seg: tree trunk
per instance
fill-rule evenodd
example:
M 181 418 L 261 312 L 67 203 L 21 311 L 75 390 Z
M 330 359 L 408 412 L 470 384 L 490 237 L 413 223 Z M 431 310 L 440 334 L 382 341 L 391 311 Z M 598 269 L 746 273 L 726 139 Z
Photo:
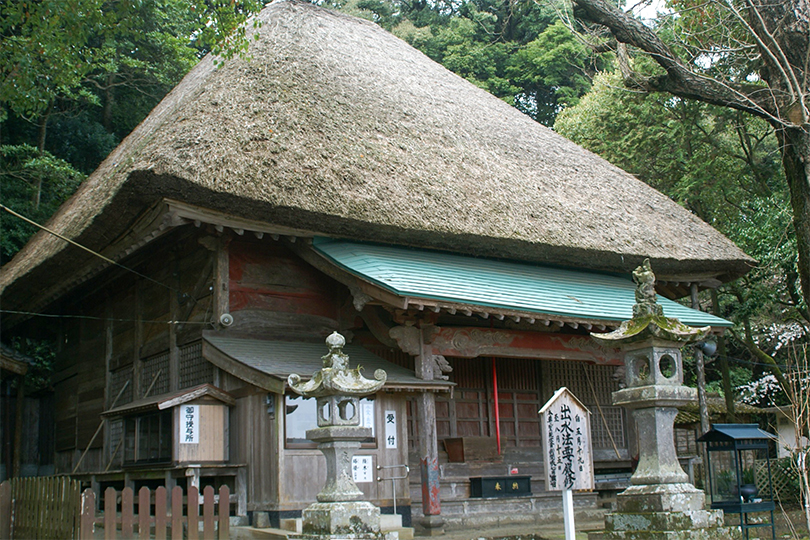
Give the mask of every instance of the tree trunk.
M 789 188 L 793 213 L 798 253 L 798 268 L 802 294 L 806 303 L 810 296 L 810 130 L 798 128 L 785 128 L 776 131 L 780 141 L 784 171 Z
M 52 106 L 52 103 L 46 110 L 40 122 L 37 141 L 37 148 L 40 155 L 44 154 L 47 131 L 47 126 Z M 32 196 L 32 203 L 35 209 L 39 208 L 41 200 L 42 186 L 42 176 L 40 172 L 37 176 L 34 187 L 34 192 Z

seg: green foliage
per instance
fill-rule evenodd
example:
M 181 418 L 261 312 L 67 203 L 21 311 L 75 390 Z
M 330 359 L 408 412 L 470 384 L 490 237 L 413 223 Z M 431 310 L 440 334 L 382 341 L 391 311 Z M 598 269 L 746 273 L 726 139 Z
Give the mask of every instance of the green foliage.
M 576 105 L 566 109 L 558 116 L 555 127 L 558 132 L 600 155 L 668 195 L 725 234 L 759 262 L 741 281 L 723 287 L 720 291 L 720 315 L 737 323 L 736 335 L 743 336 L 747 324 L 760 348 L 773 355 L 788 343 L 803 336 L 802 326 L 792 321 L 802 321 L 806 308 L 798 292 L 797 251 L 788 194 L 779 157 L 777 140 L 772 130 L 764 121 L 733 110 L 673 97 L 667 94 L 648 94 L 627 90 L 617 73 L 602 73 L 595 78 L 593 88 Z M 729 345 L 729 355 L 749 363 L 731 368 L 732 387 L 737 387 L 760 377 L 764 369 L 740 341 Z M 718 366 L 713 364 L 705 371 L 712 391 L 720 388 Z
M 3 203 L 38 222 L 45 222 L 66 195 L 65 188 L 75 189 L 78 172 L 91 173 L 122 138 L 126 136 L 205 53 L 212 52 L 225 59 L 244 52 L 249 44 L 247 19 L 262 7 L 263 0 L 19 0 L 0 4 L 0 144 L 5 144 L 2 158 Z M 32 231 L 31 226 L 5 214 L 2 218 L 2 261 L 7 261 Z M 31 153 L 35 146 L 42 154 Z
M 556 15 L 549 6 L 528 2 L 514 3 L 501 0 L 472 0 L 452 4 L 430 3 L 399 4 L 399 21 L 393 24 L 393 18 L 383 19 L 391 26 L 393 33 L 447 68 L 519 109 L 541 123 L 551 125 L 561 109 L 574 104 L 590 87 L 590 79 L 603 62 L 603 58 L 592 55 L 563 24 L 555 21 Z
M 0 192 L 2 204 L 23 215 L 37 222 L 45 222 L 68 197 L 73 193 L 85 176 L 75 169 L 71 165 L 47 152 L 41 154 L 30 145 L 0 146 Z M 37 231 L 35 227 L 3 211 L 0 215 L 0 262 L 8 261 L 27 241 L 29 237 Z
M 56 355 L 55 346 L 51 341 L 20 337 L 16 337 L 11 340 L 10 347 L 29 358 L 32 362 L 24 378 L 26 393 L 31 393 L 50 388 Z

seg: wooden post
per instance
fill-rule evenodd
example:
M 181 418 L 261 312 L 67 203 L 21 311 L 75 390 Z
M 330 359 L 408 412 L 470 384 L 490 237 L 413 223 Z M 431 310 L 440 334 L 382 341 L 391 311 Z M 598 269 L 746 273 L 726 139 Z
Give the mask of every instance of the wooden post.
M 229 253 L 228 246 L 231 238 L 227 236 L 222 236 L 218 242 L 216 251 L 214 291 L 214 313 L 216 325 L 218 324 L 222 315 L 229 312 Z
M 171 536 L 172 540 L 183 540 L 183 492 L 181 486 L 174 486 L 171 491 Z
M 422 506 L 424 517 L 422 523 L 427 535 L 438 535 L 443 534 L 443 521 L 441 517 L 440 492 L 440 478 L 438 464 L 438 449 L 436 427 L 436 416 L 435 395 L 431 392 L 424 392 L 418 395 L 418 418 L 420 429 L 419 443 L 421 480 L 422 486 Z M 415 369 L 417 377 L 426 380 L 434 380 L 434 358 L 424 345 L 424 330 L 420 328 L 420 353 L 415 360 Z
M 112 487 L 108 487 L 104 493 L 105 498 L 104 503 L 104 536 L 105 540 L 115 540 L 117 535 L 117 518 L 116 500 L 117 496 L 116 490 Z
M 150 539 L 150 516 L 151 498 L 149 489 L 144 486 L 140 488 L 138 495 L 138 519 L 139 539 Z
M 134 498 L 134 494 L 132 488 L 126 487 L 122 491 L 121 496 L 122 500 L 121 505 L 122 522 L 121 527 L 121 533 L 123 538 L 133 538 L 133 534 L 134 514 L 133 510 Z
M 566 489 L 562 491 L 563 501 L 564 524 L 565 540 L 576 540 L 575 531 L 574 509 L 573 502 L 573 494 L 572 490 Z
M 199 492 L 197 486 L 189 485 L 187 492 L 187 536 L 188 540 L 198 540 L 199 536 Z
M 155 527 L 154 536 L 155 540 L 166 540 L 167 496 L 166 487 L 160 486 L 155 491 Z
M 204 492 L 203 515 L 203 540 L 215 540 L 214 527 L 214 489 L 211 485 L 205 487 Z
M 9 481 L 0 482 L 0 538 L 11 538 L 11 524 L 12 508 L 11 485 Z
M 23 418 L 23 410 L 25 390 L 24 389 L 24 376 L 20 375 L 17 379 L 18 381 L 17 394 L 15 416 L 15 421 L 13 445 L 13 464 L 12 477 L 19 477 L 21 472 L 22 444 Z
M 230 538 L 230 531 L 229 527 L 230 523 L 229 519 L 230 509 L 230 488 L 226 485 L 222 485 L 219 490 L 219 502 L 218 515 L 219 529 L 218 538 L 222 540 Z
M 701 430 L 700 434 L 701 436 L 708 432 L 710 428 L 709 423 L 709 417 L 706 396 L 705 368 L 703 352 L 700 348 L 695 347 L 696 372 L 699 409 Z M 691 299 L 691 308 L 700 311 L 700 306 L 698 298 L 698 286 L 695 282 L 690 285 Z
M 82 499 L 82 506 L 80 526 L 80 536 L 81 540 L 92 540 L 94 536 L 95 508 L 95 494 L 92 489 L 87 489 L 83 492 Z

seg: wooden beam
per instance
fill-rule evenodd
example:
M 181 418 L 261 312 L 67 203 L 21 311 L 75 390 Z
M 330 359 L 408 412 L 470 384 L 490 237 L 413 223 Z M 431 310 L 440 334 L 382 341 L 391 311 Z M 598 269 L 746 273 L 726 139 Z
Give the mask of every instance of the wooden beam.
M 512 330 L 468 327 L 435 327 L 436 330 L 425 345 L 428 349 L 427 353 L 449 357 L 463 357 L 472 358 L 482 356 L 588 361 L 601 364 L 622 365 L 622 357 L 618 350 L 604 348 L 588 336 Z

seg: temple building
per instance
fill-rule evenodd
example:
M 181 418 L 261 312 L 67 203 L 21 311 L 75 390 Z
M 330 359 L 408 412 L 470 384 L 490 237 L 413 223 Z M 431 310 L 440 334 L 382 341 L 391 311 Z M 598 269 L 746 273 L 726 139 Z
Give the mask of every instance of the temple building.
M 290 392 L 287 376 L 316 372 L 326 351 L 323 339 L 336 330 L 348 339 L 344 352 L 369 377 L 379 368 L 388 374 L 382 390 L 360 401 L 362 425 L 373 430 L 355 454 L 360 469 L 357 485 L 375 505 L 429 528 L 538 519 L 561 503 L 544 488 L 539 408 L 565 385 L 591 412 L 596 491 L 576 497 L 580 507 L 596 506 L 599 493 L 619 490 L 629 474 L 637 437 L 626 412 L 611 405 L 611 392 L 619 389 L 621 354 L 594 342 L 589 332 L 609 331 L 631 317 L 635 291 L 630 272 L 648 257 L 657 276 L 656 291 L 666 316 L 721 333 L 728 321 L 676 303 L 694 287 L 714 287 L 745 274 L 753 261 L 718 232 L 657 191 L 440 66 L 373 23 L 296 1 L 278 0 L 263 10 L 247 56 L 216 65 L 205 57 L 100 166 L 48 223 L 48 228 L 88 249 L 82 249 L 43 230 L 1 271 L 2 338 L 31 337 L 57 343 L 50 424 L 52 453 L 36 457 L 58 473 L 72 473 L 95 487 L 230 484 L 236 515 L 266 516 L 273 525 L 300 515 L 324 484 L 325 460 L 305 431 L 315 426 L 315 401 Z M 501 497 L 482 496 L 472 478 L 528 476 L 527 488 L 508 496 L 517 511 L 505 516 Z

